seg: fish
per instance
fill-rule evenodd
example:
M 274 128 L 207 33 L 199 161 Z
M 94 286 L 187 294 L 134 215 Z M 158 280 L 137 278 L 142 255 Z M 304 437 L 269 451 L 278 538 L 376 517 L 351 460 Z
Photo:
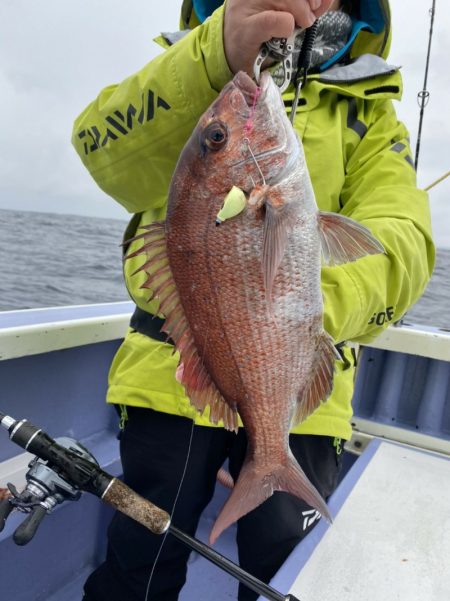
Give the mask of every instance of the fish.
M 159 300 L 159 314 L 166 318 L 162 329 L 173 342 L 180 357 L 176 375 L 196 411 L 203 413 L 209 406 L 209 420 L 237 433 L 240 417 L 247 433 L 247 453 L 239 475 L 209 534 L 212 545 L 226 528 L 270 497 L 276 491 L 285 491 L 305 501 L 327 519 L 332 520 L 325 501 L 306 476 L 289 448 L 289 428 L 305 419 L 331 394 L 335 361 L 341 358 L 330 335 L 324 330 L 321 285 L 321 261 L 334 266 L 385 250 L 366 227 L 343 215 L 318 211 L 301 141 L 286 114 L 280 92 L 269 73 L 264 72 L 258 85 L 244 72 L 237 73 L 202 116 L 182 150 L 170 183 L 166 220 L 144 225 L 131 241 L 142 241 L 127 257 L 144 256 L 144 263 L 135 271 L 147 274 L 143 287 L 151 290 L 151 298 Z

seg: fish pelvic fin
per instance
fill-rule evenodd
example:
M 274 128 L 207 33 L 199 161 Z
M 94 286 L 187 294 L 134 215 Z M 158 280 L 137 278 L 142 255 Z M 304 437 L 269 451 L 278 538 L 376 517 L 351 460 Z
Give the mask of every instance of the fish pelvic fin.
M 202 357 L 198 353 L 194 338 L 183 308 L 170 266 L 167 251 L 165 229 L 165 222 L 156 222 L 141 228 L 145 231 L 129 241 L 142 240 L 142 246 L 133 252 L 126 255 L 125 260 L 142 254 L 145 258 L 145 262 L 134 273 L 143 271 L 146 275 L 146 279 L 141 287 L 151 290 L 150 300 L 155 299 L 159 301 L 159 312 L 165 319 L 161 331 L 167 334 L 168 338 L 174 340 L 175 348 L 181 355 L 176 373 L 176 377 L 183 386 L 192 406 L 200 413 L 204 412 L 208 405 L 210 409 L 209 418 L 212 423 L 223 422 L 225 429 L 238 432 L 238 420 L 237 409 L 229 406 L 216 386 L 204 364 Z
M 292 426 L 302 422 L 324 401 L 328 398 L 332 391 L 335 362 L 335 360 L 341 358 L 335 347 L 333 340 L 327 332 L 323 331 L 318 340 L 315 354 L 312 365 L 311 375 L 306 386 L 301 391 L 298 397 L 296 408 L 292 420 Z
M 244 463 L 236 483 L 228 499 L 221 510 L 210 533 L 209 541 L 212 546 L 222 532 L 239 519 L 260 505 L 276 491 L 283 491 L 292 494 L 320 512 L 328 521 L 332 521 L 328 508 L 323 498 L 307 477 L 290 451 L 283 465 L 258 467 L 254 460 L 249 460 Z
M 263 239 L 262 264 L 264 286 L 266 294 L 266 298 L 269 308 L 269 312 L 272 313 L 272 294 L 274 282 L 288 243 L 288 236 L 292 223 L 292 217 L 290 209 L 288 205 L 278 205 L 268 198 L 265 205 L 265 217 Z
M 321 241 L 322 253 L 326 264 L 332 266 L 354 261 L 367 255 L 384 253 L 385 250 L 382 244 L 375 238 L 367 227 L 343 215 L 334 213 L 324 212 L 318 212 L 318 223 Z

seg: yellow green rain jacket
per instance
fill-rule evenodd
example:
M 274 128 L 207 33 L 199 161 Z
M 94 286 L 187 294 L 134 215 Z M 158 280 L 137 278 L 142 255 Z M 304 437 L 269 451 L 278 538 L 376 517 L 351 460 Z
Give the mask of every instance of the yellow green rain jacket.
M 390 14 L 387 0 L 370 0 L 364 3 L 368 18 L 375 15 L 375 32 L 363 30 L 358 35 L 351 49 L 353 61 L 347 65 L 334 65 L 322 73 L 311 75 L 302 93 L 294 125 L 302 140 L 318 205 L 321 210 L 339 212 L 368 226 L 386 250 L 386 254 L 367 257 L 350 264 L 322 269 L 322 283 L 325 309 L 324 325 L 335 341 L 371 342 L 390 323 L 400 318 L 422 293 L 432 272 L 434 257 L 427 195 L 416 188 L 416 178 L 406 129 L 396 118 L 392 101 L 401 98 L 402 84 L 398 69 L 385 63 L 390 37 Z M 166 211 L 169 184 L 180 152 L 201 115 L 231 78 L 223 50 L 223 7 L 219 7 L 203 24 L 199 24 L 189 0 L 182 5 L 182 25 L 193 30 L 170 45 L 155 59 L 121 83 L 105 88 L 77 119 L 74 128 L 73 143 L 84 164 L 100 188 L 135 215 L 127 232 L 128 237 L 141 224 L 163 219 Z M 110 372 L 107 402 L 143 407 L 194 418 L 198 425 L 211 426 L 207 413 L 201 416 L 192 407 L 175 375 L 178 359 L 171 346 L 130 329 L 115 357 Z M 351 405 L 355 365 L 349 348 L 344 346 L 345 361 L 337 361 L 333 394 L 305 422 L 294 428 L 294 432 L 350 438 Z M 139 307 L 150 312 L 157 312 L 157 304 L 146 302 L 150 291 L 140 288 L 145 275 L 130 276 L 144 260 L 142 256 L 125 263 L 125 278 L 130 295 Z M 292 103 L 293 89 L 288 89 L 285 98 L 287 106 Z

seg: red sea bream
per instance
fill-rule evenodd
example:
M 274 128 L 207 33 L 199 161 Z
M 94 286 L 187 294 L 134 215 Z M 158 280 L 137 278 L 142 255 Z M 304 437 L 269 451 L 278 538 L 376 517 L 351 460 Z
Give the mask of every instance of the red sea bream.
M 259 87 L 244 73 L 237 74 L 202 117 L 183 149 L 171 183 L 166 222 L 148 225 L 140 235 L 144 244 L 135 254 L 145 254 L 146 285 L 160 301 L 160 311 L 166 318 L 163 329 L 173 339 L 181 356 L 177 374 L 192 404 L 202 413 L 209 405 L 212 422 L 222 421 L 227 429 L 237 430 L 240 415 L 248 437 L 247 455 L 241 473 L 211 532 L 211 543 L 228 526 L 263 502 L 275 491 L 286 491 L 304 500 L 328 518 L 327 505 L 303 473 L 288 446 L 289 427 L 307 417 L 331 393 L 335 360 L 339 357 L 330 336 L 323 329 L 323 309 L 320 272 L 322 256 L 328 264 L 337 264 L 384 251 L 367 228 L 341 215 L 318 211 L 301 143 L 287 117 L 279 90 L 268 73 L 264 73 Z

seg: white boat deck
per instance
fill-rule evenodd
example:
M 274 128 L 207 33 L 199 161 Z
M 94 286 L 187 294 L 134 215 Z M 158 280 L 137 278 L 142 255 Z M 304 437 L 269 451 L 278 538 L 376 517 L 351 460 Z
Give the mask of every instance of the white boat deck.
M 350 601 L 447 601 L 450 597 L 450 458 L 397 444 L 374 440 L 351 470 L 331 500 L 330 506 L 335 517 L 333 525 L 329 526 L 323 522 L 295 550 L 271 584 L 280 590 L 289 591 L 302 601 L 335 601 L 339 599 Z

